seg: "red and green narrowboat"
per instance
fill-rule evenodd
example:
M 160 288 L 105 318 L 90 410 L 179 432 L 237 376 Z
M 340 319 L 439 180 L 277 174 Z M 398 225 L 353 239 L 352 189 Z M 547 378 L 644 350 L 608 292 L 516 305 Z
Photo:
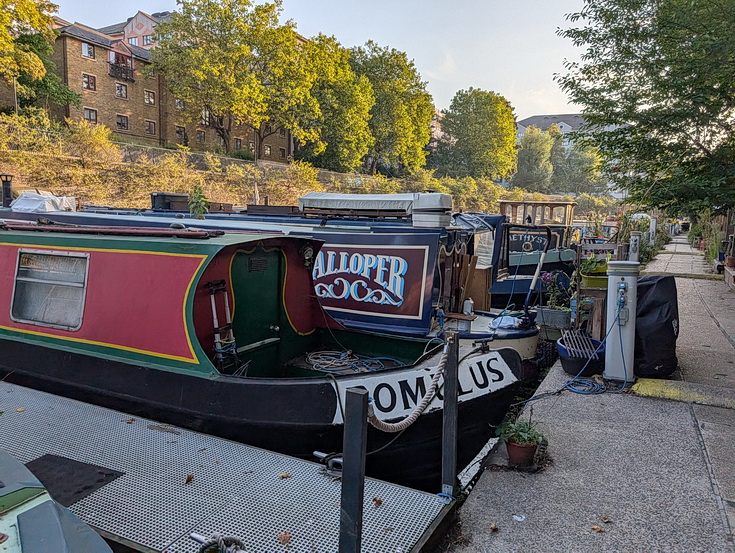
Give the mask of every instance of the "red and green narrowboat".
M 69 229 L 5 223 L 0 226 L 0 370 L 8 381 L 308 459 L 314 451 L 341 452 L 343 421 L 341 410 L 347 387 L 365 386 L 373 399 L 376 413 L 383 420 L 399 420 L 413 411 L 428 388 L 443 348 L 442 342 L 421 338 L 397 337 L 345 329 L 327 315 L 315 298 L 311 269 L 321 242 L 305 237 L 298 238 L 274 234 L 227 234 L 203 231 L 114 228 Z M 469 462 L 491 435 L 493 425 L 501 420 L 514 395 L 521 359 L 512 349 L 475 353 L 460 363 L 459 463 Z M 368 475 L 438 492 L 439 481 L 442 401 L 439 393 L 422 416 L 398 438 L 370 428 L 368 452 L 389 445 L 368 459 Z

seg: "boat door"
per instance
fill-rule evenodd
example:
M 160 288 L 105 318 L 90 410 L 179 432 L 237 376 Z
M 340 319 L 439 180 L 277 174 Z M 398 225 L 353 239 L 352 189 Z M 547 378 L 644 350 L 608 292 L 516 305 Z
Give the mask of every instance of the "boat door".
M 251 359 L 260 367 L 270 366 L 277 361 L 279 345 L 281 338 L 281 294 L 283 279 L 283 257 L 280 250 L 269 250 L 257 248 L 253 251 L 238 251 L 233 259 L 231 272 L 235 310 L 233 318 L 233 330 L 240 359 L 244 361 Z

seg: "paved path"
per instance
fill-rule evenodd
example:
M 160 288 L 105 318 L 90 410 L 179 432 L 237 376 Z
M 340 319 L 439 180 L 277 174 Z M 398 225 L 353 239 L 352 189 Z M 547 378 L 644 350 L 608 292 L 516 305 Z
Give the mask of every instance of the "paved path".
M 645 266 L 643 273 L 667 274 L 697 276 L 702 275 L 711 275 L 712 271 L 705 261 L 704 252 L 698 250 L 690 246 L 685 235 L 679 235 L 672 240 L 672 242 L 666 245 L 664 250 Z
M 537 421 L 549 440 L 550 465 L 542 472 L 531 474 L 507 471 L 504 448 L 496 449 L 484 474 L 460 511 L 461 535 L 445 550 L 455 553 L 617 552 L 634 553 L 733 553 L 735 521 L 735 309 L 735 294 L 721 281 L 700 280 L 708 271 L 701 258 L 680 236 L 647 268 L 651 272 L 689 273 L 689 278 L 676 278 L 681 329 L 677 347 L 681 381 L 638 379 L 632 393 L 583 395 L 565 391 L 528 404 L 522 415 Z M 536 393 L 559 391 L 570 377 L 556 364 Z

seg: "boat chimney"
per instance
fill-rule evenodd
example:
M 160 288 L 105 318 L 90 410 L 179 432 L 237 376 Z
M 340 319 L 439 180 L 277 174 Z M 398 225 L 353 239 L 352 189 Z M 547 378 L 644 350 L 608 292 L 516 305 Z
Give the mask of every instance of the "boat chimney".
M 2 184 L 2 207 L 6 208 L 9 207 L 12 201 L 12 183 L 13 175 L 7 174 L 0 174 L 0 180 Z

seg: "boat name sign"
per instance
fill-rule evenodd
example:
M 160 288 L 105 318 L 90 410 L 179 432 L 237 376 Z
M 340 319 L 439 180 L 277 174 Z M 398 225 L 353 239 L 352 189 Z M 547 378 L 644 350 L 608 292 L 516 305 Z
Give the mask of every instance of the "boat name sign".
M 374 374 L 365 373 L 359 376 L 341 381 L 338 392 L 342 398 L 342 405 L 346 400 L 346 390 L 351 387 L 361 387 L 368 390 L 369 396 L 374 404 L 376 413 L 381 419 L 388 420 L 409 415 L 416 407 L 430 386 L 436 367 L 428 367 L 405 371 L 382 372 Z M 459 366 L 459 381 L 458 400 L 462 402 L 494 392 L 515 382 L 517 378 L 498 352 L 493 351 L 464 359 Z M 440 389 L 429 405 L 428 411 L 440 408 L 443 402 L 441 391 L 442 378 L 440 378 Z M 338 405 L 333 423 L 338 424 L 344 422 Z

